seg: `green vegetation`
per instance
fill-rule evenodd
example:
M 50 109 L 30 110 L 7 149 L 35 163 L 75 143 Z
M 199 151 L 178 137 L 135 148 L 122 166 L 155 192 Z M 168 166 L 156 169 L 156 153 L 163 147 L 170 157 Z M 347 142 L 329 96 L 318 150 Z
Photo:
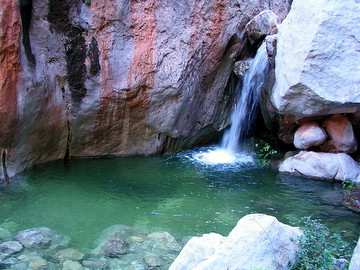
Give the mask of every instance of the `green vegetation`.
M 348 179 L 342 182 L 342 186 L 344 189 L 353 190 L 357 189 L 359 187 L 356 184 L 351 181 L 351 180 Z
M 272 148 L 268 143 L 261 140 L 260 142 L 255 144 L 255 151 L 259 159 L 261 164 L 265 166 L 270 166 L 270 162 L 272 157 L 278 152 Z
M 89 6 L 91 5 L 91 0 L 86 0 L 85 3 L 88 7 Z
M 326 226 L 316 220 L 312 220 L 309 216 L 303 219 L 304 226 L 302 228 L 304 234 L 299 238 L 300 250 L 297 254 L 296 259 L 297 263 L 290 268 L 293 270 L 311 270 L 315 269 L 320 270 L 333 270 L 338 269 L 334 264 L 334 259 L 345 259 L 349 261 L 351 257 L 351 252 L 347 243 L 341 239 L 340 234 L 331 234 Z

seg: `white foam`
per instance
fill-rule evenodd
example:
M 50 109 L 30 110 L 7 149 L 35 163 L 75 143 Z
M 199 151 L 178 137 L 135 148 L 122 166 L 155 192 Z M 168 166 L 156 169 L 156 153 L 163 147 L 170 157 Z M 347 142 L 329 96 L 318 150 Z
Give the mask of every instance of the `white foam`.
M 215 148 L 217 149 L 213 149 L 205 151 L 201 151 L 194 154 L 193 158 L 194 160 L 203 164 L 209 165 L 226 164 L 248 163 L 253 162 L 253 158 L 249 155 L 244 153 L 235 153 L 226 149 L 220 148 Z

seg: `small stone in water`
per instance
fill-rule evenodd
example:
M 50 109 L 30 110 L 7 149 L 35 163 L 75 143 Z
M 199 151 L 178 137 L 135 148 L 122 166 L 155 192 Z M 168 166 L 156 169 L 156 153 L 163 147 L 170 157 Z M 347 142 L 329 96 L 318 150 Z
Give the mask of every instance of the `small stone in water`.
M 89 258 L 91 259 L 85 260 L 82 263 L 82 265 L 85 267 L 92 269 L 105 269 L 107 268 L 107 264 L 106 260 L 97 259 L 93 258 Z
M 80 261 L 84 256 L 84 254 L 80 252 L 75 249 L 71 248 L 66 248 L 68 249 L 59 250 L 61 251 L 56 252 L 53 258 L 61 262 L 64 262 L 69 260 L 74 261 Z
M 1 244 L 0 245 L 0 252 L 4 254 L 11 255 L 20 252 L 23 248 L 23 247 L 19 242 L 15 241 L 7 241 L 9 242 L 4 242 Z
M 47 229 L 49 232 L 50 230 L 46 228 L 37 228 L 35 229 L 29 229 L 18 232 L 16 236 L 15 235 L 15 239 L 19 241 L 24 247 L 29 248 L 36 246 L 45 245 L 49 244 L 52 240 L 44 234 L 47 233 Z
M 157 267 L 161 266 L 161 261 L 159 257 L 153 254 L 147 254 L 144 258 L 145 263 L 149 266 L 152 267 Z
M 12 237 L 11 236 L 10 232 L 5 229 L 1 228 L 0 229 L 0 241 L 10 241 Z
M 109 257 L 117 257 L 120 255 L 127 254 L 129 251 L 129 243 L 123 239 L 121 238 L 113 238 L 108 241 L 105 246 L 105 255 Z
M 34 270 L 41 269 L 47 266 L 47 264 L 46 260 L 43 259 L 39 257 L 37 260 L 33 261 L 29 264 L 29 267 Z
M 82 270 L 84 269 L 80 263 L 79 262 L 75 262 L 70 260 L 66 261 L 63 264 L 62 270 Z
M 130 238 L 133 242 L 137 243 L 141 243 L 144 242 L 145 239 L 141 237 L 135 236 L 131 236 L 131 238 Z

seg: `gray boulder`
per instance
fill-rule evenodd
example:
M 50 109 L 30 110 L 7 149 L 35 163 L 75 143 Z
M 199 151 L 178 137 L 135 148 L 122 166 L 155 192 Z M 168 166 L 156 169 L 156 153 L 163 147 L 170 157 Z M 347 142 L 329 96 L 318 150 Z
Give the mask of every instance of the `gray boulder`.
M 360 237 L 357 245 L 353 253 L 351 261 L 350 260 L 349 270 L 359 270 L 360 268 Z
M 358 1 L 350 0 L 339 1 L 327 0 L 294 0 L 290 11 L 287 17 L 279 27 L 276 61 L 276 82 L 271 97 L 272 103 L 280 115 L 286 114 L 293 115 L 298 119 L 305 116 L 327 115 L 337 113 L 354 113 L 360 111 L 360 70 L 359 66 L 360 56 L 360 15 L 360 6 Z
M 300 229 L 289 226 L 281 223 L 274 217 L 261 214 L 251 214 L 242 218 L 231 232 L 227 238 L 214 233 L 192 238 L 185 246 L 179 255 L 170 267 L 169 270 L 183 270 L 190 269 L 197 270 L 210 269 L 214 270 L 231 269 L 241 269 L 248 270 L 258 268 L 279 270 L 284 269 L 288 269 L 288 263 L 295 261 L 295 254 L 298 249 L 297 243 L 291 239 L 296 239 L 301 233 Z
M 297 149 L 307 149 L 312 146 L 318 146 L 322 144 L 326 140 L 327 136 L 326 132 L 315 122 L 304 123 L 295 133 L 294 136 L 294 144 Z
M 302 151 L 294 156 L 288 158 L 281 163 L 279 167 L 279 172 L 295 175 L 321 179 L 345 181 L 346 180 L 350 180 L 360 185 L 360 165 L 348 155 L 344 153 L 327 153 L 307 151 Z

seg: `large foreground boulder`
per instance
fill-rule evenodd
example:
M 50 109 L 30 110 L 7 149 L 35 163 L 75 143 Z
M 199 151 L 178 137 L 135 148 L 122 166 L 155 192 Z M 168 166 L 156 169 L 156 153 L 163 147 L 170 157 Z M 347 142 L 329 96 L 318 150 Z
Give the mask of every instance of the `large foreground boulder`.
M 288 158 L 280 164 L 279 171 L 283 173 L 287 173 L 295 175 L 321 179 L 336 180 L 344 181 L 349 179 L 355 183 L 360 184 L 360 165 L 348 155 L 344 153 L 327 153 L 307 151 L 302 151 L 294 156 Z
M 349 270 L 359 270 L 360 268 L 360 237 L 357 245 L 353 253 L 351 261 L 349 266 Z
M 360 28 L 356 26 L 360 25 L 360 4 L 353 0 L 336 1 L 330 0 L 294 0 L 290 11 L 287 17 L 279 27 L 276 61 L 276 81 L 271 98 L 274 105 L 279 114 L 289 114 L 299 118 L 306 116 L 327 115 L 337 113 L 354 113 L 360 111 L 360 71 L 359 67 L 360 55 Z
M 301 233 L 299 228 L 295 228 L 281 223 L 274 217 L 261 214 L 251 214 L 242 218 L 231 232 L 228 237 L 224 237 L 218 234 L 213 233 L 204 235 L 201 237 L 194 237 L 187 243 L 169 269 L 172 270 L 184 270 L 188 269 L 197 270 L 210 269 L 214 270 L 233 269 L 243 269 L 243 270 L 259 268 L 264 269 L 274 269 L 279 270 L 284 269 L 288 269 L 288 262 L 293 262 L 295 258 L 295 254 L 298 249 L 296 242 L 291 239 L 296 239 Z

